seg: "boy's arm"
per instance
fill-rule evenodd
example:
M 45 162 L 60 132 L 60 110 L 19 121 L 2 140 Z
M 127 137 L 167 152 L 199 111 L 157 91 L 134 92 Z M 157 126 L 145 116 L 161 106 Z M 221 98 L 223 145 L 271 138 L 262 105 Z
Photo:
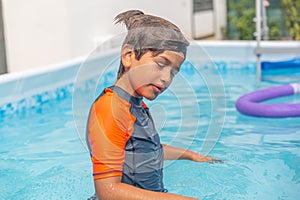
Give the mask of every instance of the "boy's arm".
M 104 200 L 166 200 L 171 200 L 169 199 L 176 200 L 196 200 L 197 198 L 186 197 L 184 196 L 168 193 L 160 192 L 156 192 L 145 190 L 129 185 L 130 184 L 121 183 L 121 177 L 117 176 L 113 177 L 105 178 L 95 180 L 94 182 L 97 195 L 99 199 Z
M 167 145 L 163 144 L 164 154 L 164 159 L 167 160 L 178 160 L 182 159 L 195 161 L 196 162 L 210 162 L 208 163 L 223 162 L 219 159 L 210 157 L 211 156 L 205 156 L 192 151 L 180 148 Z

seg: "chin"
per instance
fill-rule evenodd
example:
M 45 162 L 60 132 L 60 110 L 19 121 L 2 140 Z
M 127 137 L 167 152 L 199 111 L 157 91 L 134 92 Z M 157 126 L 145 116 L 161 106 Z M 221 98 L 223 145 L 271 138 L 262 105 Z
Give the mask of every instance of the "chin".
M 158 95 L 145 95 L 144 98 L 146 98 L 146 99 L 151 101 L 156 99 Z
M 145 97 L 146 99 L 152 101 L 156 99 L 156 97 L 150 97 L 152 98 Z
M 152 101 L 153 100 L 157 98 L 159 94 L 160 93 L 157 93 L 151 90 L 143 89 L 145 90 L 136 90 L 136 93 L 141 96 L 147 99 L 148 100 Z

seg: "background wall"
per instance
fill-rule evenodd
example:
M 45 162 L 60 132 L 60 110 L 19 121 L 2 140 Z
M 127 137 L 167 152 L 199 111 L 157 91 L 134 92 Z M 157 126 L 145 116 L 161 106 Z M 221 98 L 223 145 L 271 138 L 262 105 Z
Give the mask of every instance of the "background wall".
M 0 0 L 0 74 L 6 73 L 7 69 L 6 60 L 6 52 L 5 48 L 4 31 L 2 10 L 2 3 Z
M 125 31 L 125 27 L 113 24 L 113 18 L 119 13 L 131 9 L 139 9 L 147 13 L 160 16 L 173 22 L 180 27 L 185 34 L 190 38 L 192 34 L 193 18 L 193 1 L 191 0 L 132 0 L 113 1 L 105 0 L 90 0 L 88 1 L 80 0 L 2 0 L 7 59 L 8 71 L 13 72 L 55 63 L 81 56 L 85 56 L 93 50 L 100 43 L 115 35 Z M 211 23 L 216 37 L 220 37 L 220 24 L 226 24 L 226 9 L 224 0 L 214 0 L 214 9 L 219 12 L 213 16 L 213 23 Z M 205 20 L 197 20 L 198 26 L 207 27 Z

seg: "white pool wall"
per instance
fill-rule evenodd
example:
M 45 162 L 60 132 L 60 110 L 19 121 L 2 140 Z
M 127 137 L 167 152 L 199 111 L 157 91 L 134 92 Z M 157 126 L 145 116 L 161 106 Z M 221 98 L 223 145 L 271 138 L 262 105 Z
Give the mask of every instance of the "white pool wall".
M 124 25 L 114 25 L 114 17 L 120 13 L 130 9 L 138 9 L 144 11 L 145 13 L 160 16 L 173 22 L 191 39 L 196 32 L 203 37 L 207 34 L 214 35 L 217 39 L 221 39 L 221 27 L 226 27 L 226 1 L 222 0 L 214 0 L 214 11 L 208 11 L 193 13 L 193 0 L 174 0 L 170 1 L 152 0 L 140 0 L 136 1 L 132 0 L 113 1 L 107 0 L 91 0 L 87 1 L 65 0 L 28 0 L 24 1 L 16 0 L 2 0 L 4 26 L 5 42 L 7 56 L 7 67 L 9 72 L 13 72 L 59 62 L 87 55 L 91 49 L 117 33 L 121 33 L 127 31 Z M 205 33 L 198 33 L 200 31 Z

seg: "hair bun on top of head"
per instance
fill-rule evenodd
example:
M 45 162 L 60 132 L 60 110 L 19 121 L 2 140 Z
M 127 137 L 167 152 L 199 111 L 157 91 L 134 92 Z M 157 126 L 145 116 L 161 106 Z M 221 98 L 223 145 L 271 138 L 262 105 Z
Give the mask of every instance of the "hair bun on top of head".
M 138 20 L 137 16 L 143 15 L 145 14 L 141 11 L 137 10 L 131 10 L 124 12 L 117 15 L 114 19 L 116 24 L 119 23 L 124 23 L 128 31 L 129 30 L 130 30 L 133 24 L 136 20 Z
M 165 19 L 164 19 L 160 17 L 147 14 L 144 14 L 142 11 L 138 10 L 131 10 L 121 13 L 114 18 L 116 24 L 119 23 L 124 23 L 126 26 L 127 30 L 131 30 L 136 28 L 149 27 L 157 27 L 173 29 L 174 31 L 181 32 L 179 28 L 174 24 Z

